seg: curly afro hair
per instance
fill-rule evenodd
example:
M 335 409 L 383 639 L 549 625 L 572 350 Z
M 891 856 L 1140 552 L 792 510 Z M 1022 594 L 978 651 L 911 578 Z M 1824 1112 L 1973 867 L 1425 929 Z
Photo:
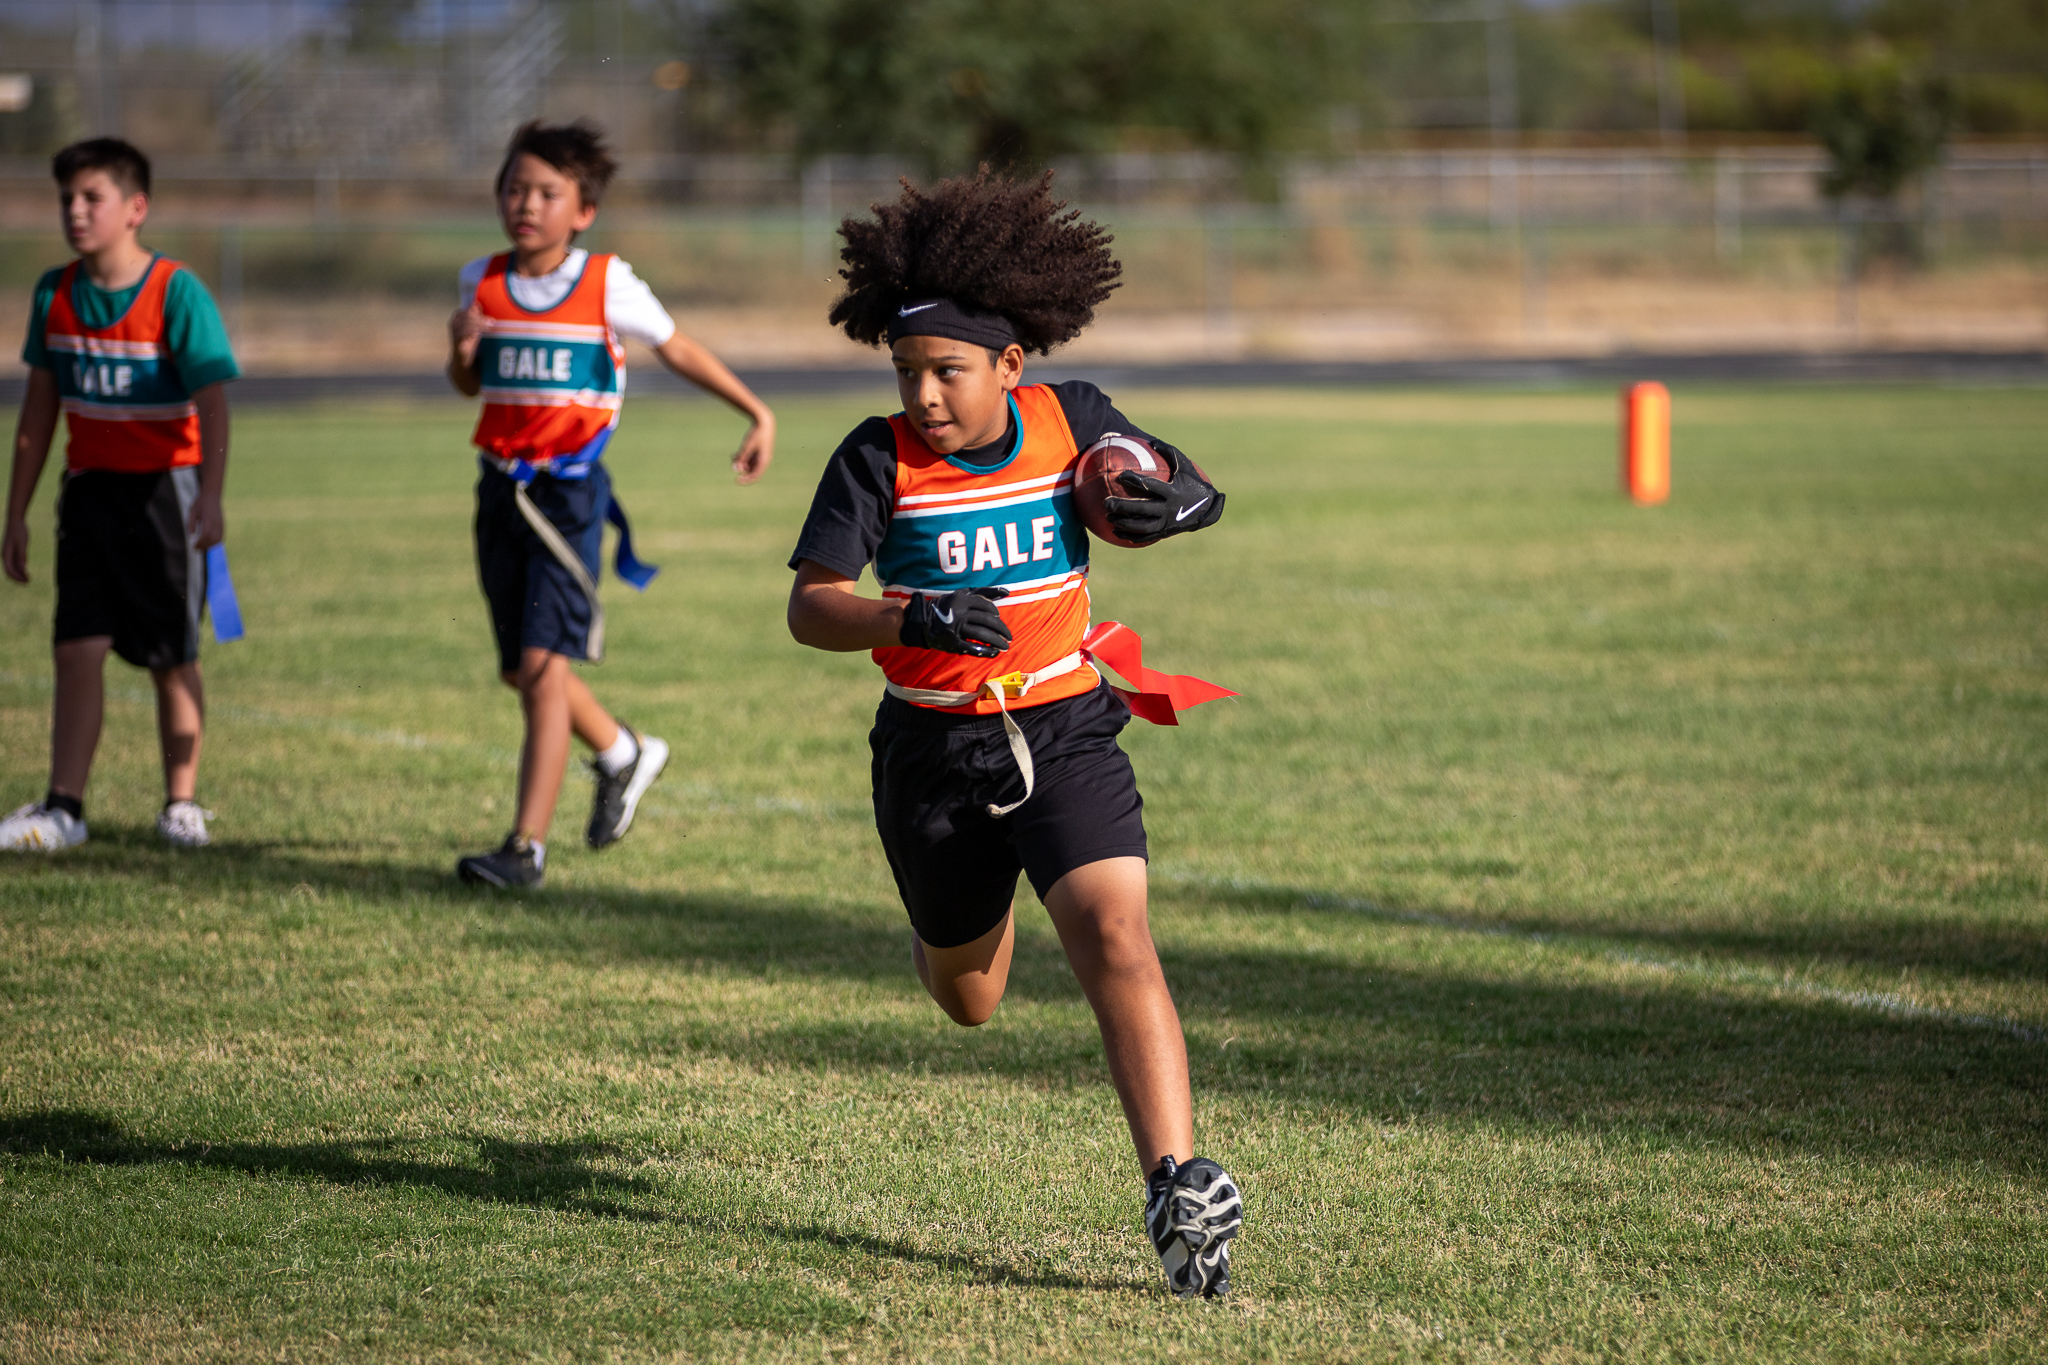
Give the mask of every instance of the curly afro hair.
M 1110 235 L 1052 196 L 1050 171 L 1027 183 L 995 175 L 985 163 L 974 176 L 941 180 L 923 192 L 904 179 L 902 196 L 894 205 L 872 205 L 875 220 L 847 219 L 842 223 L 845 292 L 833 305 L 828 320 L 864 345 L 882 345 L 897 308 L 916 300 L 945 297 L 973 312 L 1000 314 L 1011 322 L 1024 349 L 1044 354 L 1077 335 L 1092 321 L 1094 310 L 1117 287 L 1122 265 L 1109 254 Z

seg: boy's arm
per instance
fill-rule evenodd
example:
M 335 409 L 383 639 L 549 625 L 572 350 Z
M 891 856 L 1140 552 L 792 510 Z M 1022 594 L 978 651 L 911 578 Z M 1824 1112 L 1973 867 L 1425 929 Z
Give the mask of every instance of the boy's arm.
M 1085 450 L 1110 431 L 1141 437 L 1169 459 L 1171 482 L 1147 478 L 1131 470 L 1119 475 L 1118 484 L 1127 496 L 1106 498 L 1107 517 L 1123 538 L 1148 546 L 1168 536 L 1211 526 L 1221 517 L 1225 498 L 1178 449 L 1132 424 L 1095 385 L 1079 379 L 1052 385 L 1078 447 Z
M 29 582 L 28 561 L 29 531 L 25 515 L 46 462 L 60 409 L 54 372 L 41 366 L 31 367 L 17 427 L 5 519 L 4 537 L 0 537 L 0 564 L 9 578 L 21 583 Z
M 654 351 L 672 372 L 720 398 L 749 418 L 752 424 L 732 462 L 739 484 L 750 484 L 762 477 L 773 458 L 777 422 L 771 410 L 717 356 L 678 330 Z
M 859 596 L 856 592 L 857 581 L 806 558 L 799 562 L 787 609 L 787 620 L 792 637 L 802 645 L 833 652 L 851 652 L 899 645 L 905 612 L 902 604 Z
M 474 397 L 480 393 L 482 385 L 477 356 L 481 337 L 488 324 L 488 318 L 473 301 L 452 314 L 449 321 L 450 351 L 446 374 L 454 388 L 465 396 Z
M 849 652 L 899 646 L 991 658 L 1007 650 L 1012 636 L 994 601 L 1008 593 L 1000 588 L 964 589 L 937 597 L 919 593 L 903 604 L 860 597 L 855 590 L 857 581 L 807 558 L 799 561 L 786 616 L 792 635 L 800 644 L 832 652 Z
M 187 524 L 196 549 L 203 552 L 220 543 L 224 537 L 222 499 L 229 444 L 229 410 L 225 383 L 215 383 L 199 390 L 193 397 L 199 416 L 202 457 L 199 473 L 200 489 Z
M 1123 538 L 1148 546 L 1166 537 L 1213 526 L 1224 512 L 1225 494 L 1209 482 L 1186 455 L 1165 442 L 1152 438 L 1153 447 L 1168 458 L 1171 474 L 1167 482 L 1128 469 L 1117 475 L 1117 483 L 1128 496 L 1104 498 L 1107 519 Z

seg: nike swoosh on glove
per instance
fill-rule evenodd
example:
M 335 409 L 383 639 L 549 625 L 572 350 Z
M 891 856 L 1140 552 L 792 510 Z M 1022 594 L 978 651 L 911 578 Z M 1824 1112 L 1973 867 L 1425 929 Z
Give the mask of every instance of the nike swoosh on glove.
M 1003 621 L 994 600 L 1007 596 L 1009 590 L 997 587 L 960 590 L 936 597 L 917 592 L 908 600 L 899 637 L 903 646 L 990 658 L 1007 650 L 1013 634 Z
M 1176 448 L 1154 439 L 1153 448 L 1171 461 L 1172 480 L 1162 481 L 1129 469 L 1118 474 L 1118 484 L 1135 496 L 1107 498 L 1104 504 L 1108 520 L 1122 539 L 1148 545 L 1166 537 L 1211 526 L 1221 517 L 1226 496 L 1197 472 L 1192 461 Z

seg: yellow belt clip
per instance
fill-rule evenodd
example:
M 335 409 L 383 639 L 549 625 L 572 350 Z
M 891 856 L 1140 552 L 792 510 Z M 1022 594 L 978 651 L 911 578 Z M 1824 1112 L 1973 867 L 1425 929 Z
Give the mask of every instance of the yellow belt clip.
M 1026 673 L 1020 671 L 1000 677 L 988 680 L 986 686 L 999 689 L 1006 700 L 1022 699 L 1028 689 L 1029 679 Z

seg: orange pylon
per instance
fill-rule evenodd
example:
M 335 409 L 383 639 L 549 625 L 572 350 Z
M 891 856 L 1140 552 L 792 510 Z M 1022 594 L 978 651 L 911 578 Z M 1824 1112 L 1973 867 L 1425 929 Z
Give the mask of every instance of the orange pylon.
M 1656 382 L 1642 382 L 1628 386 L 1623 393 L 1621 456 L 1621 482 L 1624 490 L 1637 505 L 1656 505 L 1668 500 L 1670 489 L 1670 395 L 1664 385 Z

